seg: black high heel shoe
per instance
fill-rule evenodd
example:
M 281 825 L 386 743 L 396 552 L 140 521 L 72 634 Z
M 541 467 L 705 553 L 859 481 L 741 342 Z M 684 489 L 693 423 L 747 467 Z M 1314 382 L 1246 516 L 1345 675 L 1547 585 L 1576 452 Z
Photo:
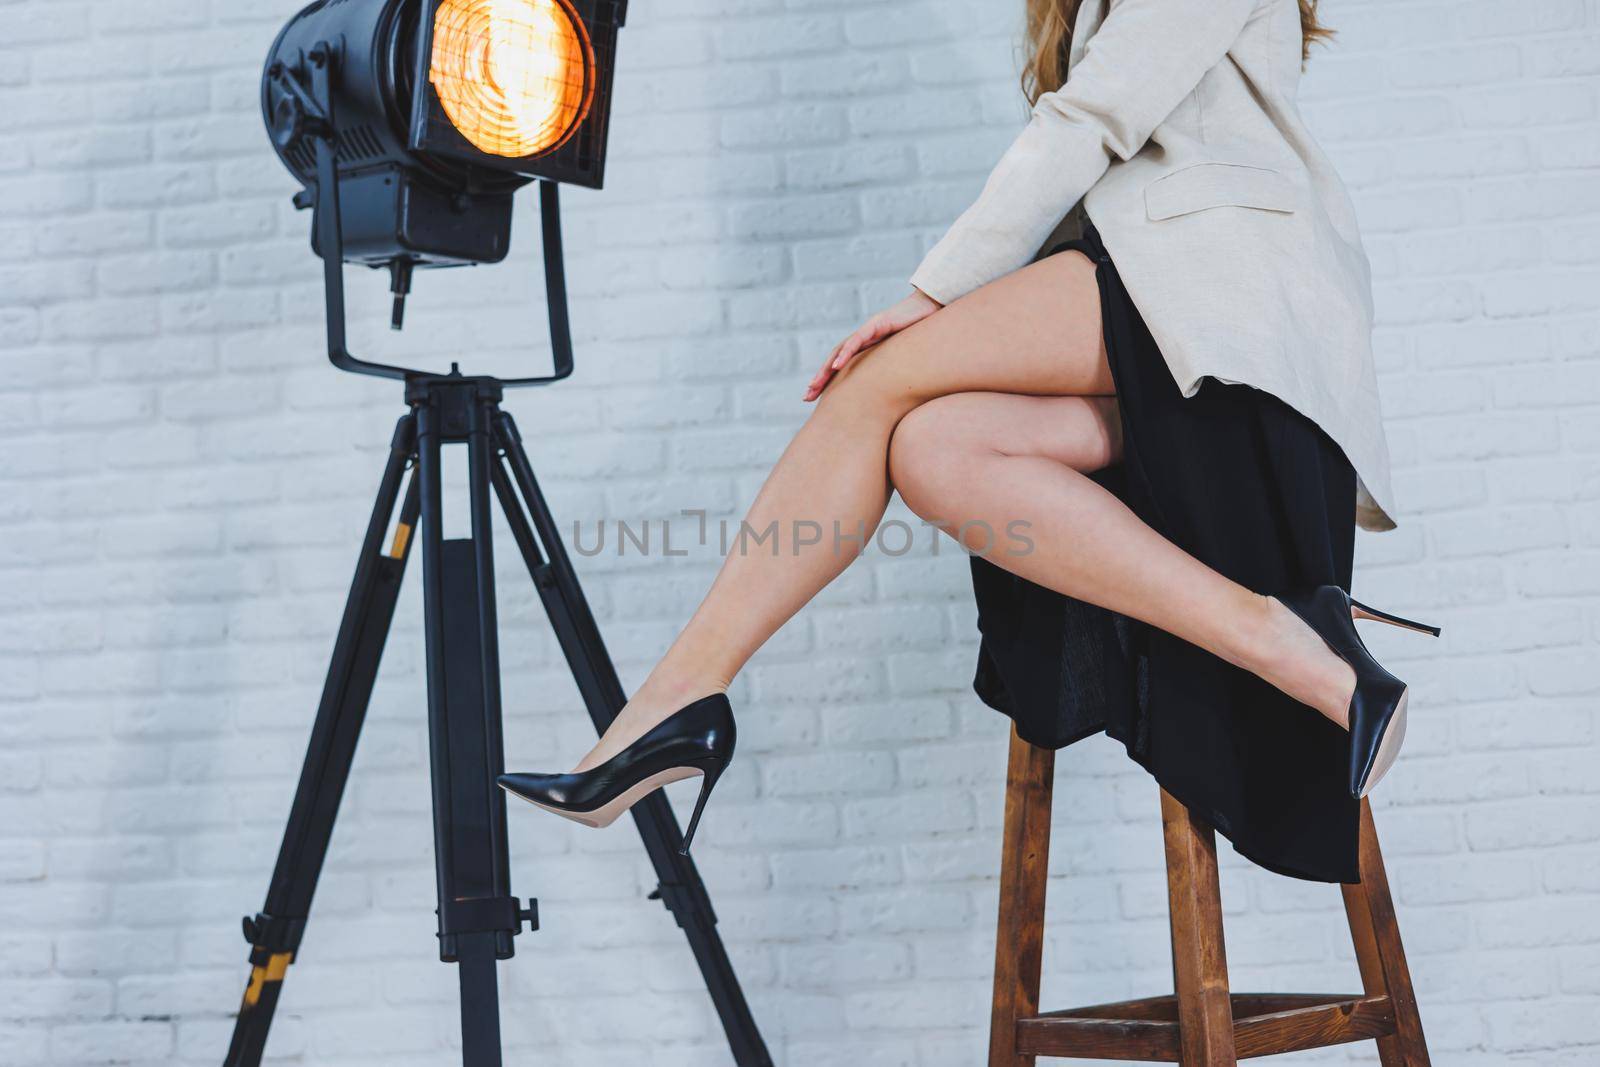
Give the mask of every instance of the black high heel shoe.
M 501 775 L 497 781 L 506 791 L 550 812 L 591 827 L 606 827 L 639 800 L 666 784 L 701 774 L 704 781 L 680 852 L 687 855 L 707 799 L 734 752 L 736 734 L 731 706 L 725 694 L 716 693 L 695 701 L 673 714 L 607 761 L 587 771 L 561 774 L 515 773 Z
M 1355 627 L 1355 619 L 1378 621 L 1437 637 L 1441 628 L 1394 616 L 1363 605 L 1338 586 L 1328 585 L 1277 595 L 1277 599 L 1297 615 L 1355 670 L 1356 684 L 1349 707 L 1348 720 L 1350 739 L 1349 786 L 1352 797 L 1358 799 L 1370 792 L 1394 762 L 1404 737 L 1408 694 L 1407 685 L 1383 668 L 1367 650 Z

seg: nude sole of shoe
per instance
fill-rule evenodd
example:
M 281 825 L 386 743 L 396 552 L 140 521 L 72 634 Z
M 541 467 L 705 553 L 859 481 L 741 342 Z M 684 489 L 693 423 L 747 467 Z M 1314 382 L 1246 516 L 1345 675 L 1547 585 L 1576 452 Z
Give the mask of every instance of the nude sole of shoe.
M 1434 629 L 1399 617 L 1373 611 L 1356 604 L 1352 603 L 1351 608 L 1352 618 L 1358 621 L 1374 621 L 1384 623 L 1402 629 L 1431 636 L 1438 636 Z
M 1381 741 L 1370 775 L 1361 795 L 1367 796 L 1387 772 L 1397 757 L 1405 736 L 1409 688 L 1403 690 L 1395 711 Z
M 589 827 L 600 828 L 608 826 L 636 803 L 655 790 L 671 783 L 704 773 L 698 767 L 677 767 L 659 773 L 641 781 L 607 804 L 590 811 L 570 811 L 551 806 L 523 797 L 510 790 L 511 794 L 541 809 Z

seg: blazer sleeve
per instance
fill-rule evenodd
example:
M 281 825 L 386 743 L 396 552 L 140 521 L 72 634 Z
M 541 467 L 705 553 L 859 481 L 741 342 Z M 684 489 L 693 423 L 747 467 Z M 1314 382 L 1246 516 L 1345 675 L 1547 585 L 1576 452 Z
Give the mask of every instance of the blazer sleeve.
M 1226 56 L 1260 0 L 1112 0 L 1113 6 L 1064 85 L 1037 98 L 1028 124 L 991 172 L 979 196 L 927 254 L 910 279 L 912 285 L 944 304 L 1027 264 L 1063 218 L 1117 159 L 1127 160 L 1139 151 L 1160 123 L 1193 91 L 1207 71 Z

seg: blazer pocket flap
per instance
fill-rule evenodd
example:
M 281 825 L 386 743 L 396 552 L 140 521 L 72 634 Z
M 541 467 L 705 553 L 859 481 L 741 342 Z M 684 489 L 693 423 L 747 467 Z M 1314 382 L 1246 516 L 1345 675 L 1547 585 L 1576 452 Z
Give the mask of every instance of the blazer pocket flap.
M 1150 220 L 1160 220 L 1220 206 L 1240 206 L 1289 213 L 1295 211 L 1295 188 L 1289 178 L 1273 169 L 1240 164 L 1210 162 L 1191 165 L 1153 181 L 1145 189 L 1147 215 Z

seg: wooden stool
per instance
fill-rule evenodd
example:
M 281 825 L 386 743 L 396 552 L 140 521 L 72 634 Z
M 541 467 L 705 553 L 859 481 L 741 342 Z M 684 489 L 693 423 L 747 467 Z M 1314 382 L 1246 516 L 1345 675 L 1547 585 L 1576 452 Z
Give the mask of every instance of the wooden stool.
M 1176 994 L 1058 1011 L 1038 1011 L 1055 752 L 1025 743 L 1013 731 L 1009 759 L 989 1067 L 1033 1067 L 1036 1057 L 1093 1058 L 1177 1062 L 1193 1067 L 1232 1067 L 1239 1058 L 1263 1056 L 1375 1038 L 1383 1067 L 1427 1067 L 1429 1060 L 1370 809 L 1362 800 L 1359 858 L 1361 883 L 1341 887 L 1365 993 L 1361 994 L 1229 994 L 1213 827 L 1161 790 Z

